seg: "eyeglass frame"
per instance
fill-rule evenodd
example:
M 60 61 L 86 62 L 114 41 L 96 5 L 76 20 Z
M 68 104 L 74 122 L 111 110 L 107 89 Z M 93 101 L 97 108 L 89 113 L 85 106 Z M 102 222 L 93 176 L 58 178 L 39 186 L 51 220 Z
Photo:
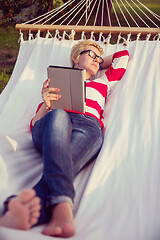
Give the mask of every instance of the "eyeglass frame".
M 98 58 L 99 60 L 100 58 L 101 62 L 96 61 L 100 64 L 99 65 L 103 64 L 104 60 L 103 58 L 99 56 L 92 50 L 85 50 L 81 52 L 80 55 L 85 53 L 88 52 L 89 52 L 89 56 L 94 59 Z M 96 57 L 91 56 L 90 52 L 93 52 L 95 56 Z

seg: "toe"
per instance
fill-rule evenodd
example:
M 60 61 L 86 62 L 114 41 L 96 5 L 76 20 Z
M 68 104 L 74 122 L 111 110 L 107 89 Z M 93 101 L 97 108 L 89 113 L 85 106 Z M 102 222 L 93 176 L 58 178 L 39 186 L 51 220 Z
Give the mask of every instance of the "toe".
M 36 194 L 35 190 L 31 189 L 25 189 L 27 190 L 23 190 L 19 195 L 19 198 L 22 203 L 26 203 L 30 201 L 34 198 Z

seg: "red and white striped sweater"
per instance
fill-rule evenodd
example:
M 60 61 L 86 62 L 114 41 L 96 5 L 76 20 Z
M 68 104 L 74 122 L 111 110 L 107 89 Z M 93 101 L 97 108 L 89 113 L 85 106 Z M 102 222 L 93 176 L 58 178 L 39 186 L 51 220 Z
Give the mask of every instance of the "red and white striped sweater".
M 124 74 L 125 73 L 129 57 L 129 54 L 127 50 L 125 50 L 114 53 L 111 66 L 108 68 L 103 76 L 94 80 L 86 80 L 86 110 L 85 114 L 90 115 L 97 118 L 100 122 L 102 127 L 103 127 L 103 115 L 105 103 L 110 89 L 110 82 L 113 82 L 121 80 L 121 79 Z
M 124 74 L 125 73 L 129 57 L 129 54 L 127 50 L 125 50 L 114 53 L 111 66 L 108 68 L 102 77 L 98 78 L 94 80 L 86 80 L 86 110 L 84 114 L 92 116 L 99 120 L 100 124 L 103 129 L 103 115 L 105 103 L 110 89 L 110 82 L 117 81 L 121 80 L 121 79 Z M 38 112 L 43 103 L 40 103 L 38 107 L 36 113 Z M 32 131 L 32 120 L 30 125 Z

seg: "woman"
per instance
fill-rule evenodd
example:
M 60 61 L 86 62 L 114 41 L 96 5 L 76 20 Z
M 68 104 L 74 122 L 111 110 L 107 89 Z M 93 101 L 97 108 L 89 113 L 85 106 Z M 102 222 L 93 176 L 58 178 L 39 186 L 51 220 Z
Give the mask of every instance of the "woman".
M 117 81 L 121 79 L 126 69 L 129 56 L 128 51 L 121 51 L 102 59 L 103 50 L 95 41 L 86 40 L 81 41 L 74 45 L 71 51 L 71 61 L 74 68 L 86 69 L 86 110 L 85 114 L 58 109 L 50 110 L 51 101 L 57 101 L 61 97 L 60 93 L 60 89 L 48 87 L 49 79 L 44 82 L 42 92 L 43 103 L 39 105 L 35 115 L 31 122 L 32 139 L 37 150 L 42 154 L 44 165 L 42 177 L 34 188 L 38 196 L 41 200 L 41 213 L 38 224 L 49 221 L 48 225 L 43 230 L 43 234 L 51 236 L 66 237 L 72 237 L 75 233 L 75 229 L 72 210 L 73 206 L 75 193 L 73 183 L 74 177 L 88 164 L 95 159 L 101 148 L 103 140 L 102 132 L 103 124 L 103 113 L 105 104 L 109 91 L 109 81 Z M 95 75 L 100 68 L 108 69 L 102 77 L 90 81 L 90 77 Z

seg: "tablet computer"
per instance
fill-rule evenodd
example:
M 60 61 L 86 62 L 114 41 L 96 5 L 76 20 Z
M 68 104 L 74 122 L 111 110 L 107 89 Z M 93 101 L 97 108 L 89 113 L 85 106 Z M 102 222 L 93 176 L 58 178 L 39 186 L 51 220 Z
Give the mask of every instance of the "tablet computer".
M 48 78 L 50 78 L 49 87 L 53 87 L 61 89 L 60 90 L 59 94 L 62 95 L 60 99 L 56 101 L 51 101 L 51 109 L 61 108 L 62 109 L 76 111 L 85 113 L 85 86 L 86 72 L 84 69 L 80 69 L 67 67 L 53 66 L 49 66 L 47 69 Z

